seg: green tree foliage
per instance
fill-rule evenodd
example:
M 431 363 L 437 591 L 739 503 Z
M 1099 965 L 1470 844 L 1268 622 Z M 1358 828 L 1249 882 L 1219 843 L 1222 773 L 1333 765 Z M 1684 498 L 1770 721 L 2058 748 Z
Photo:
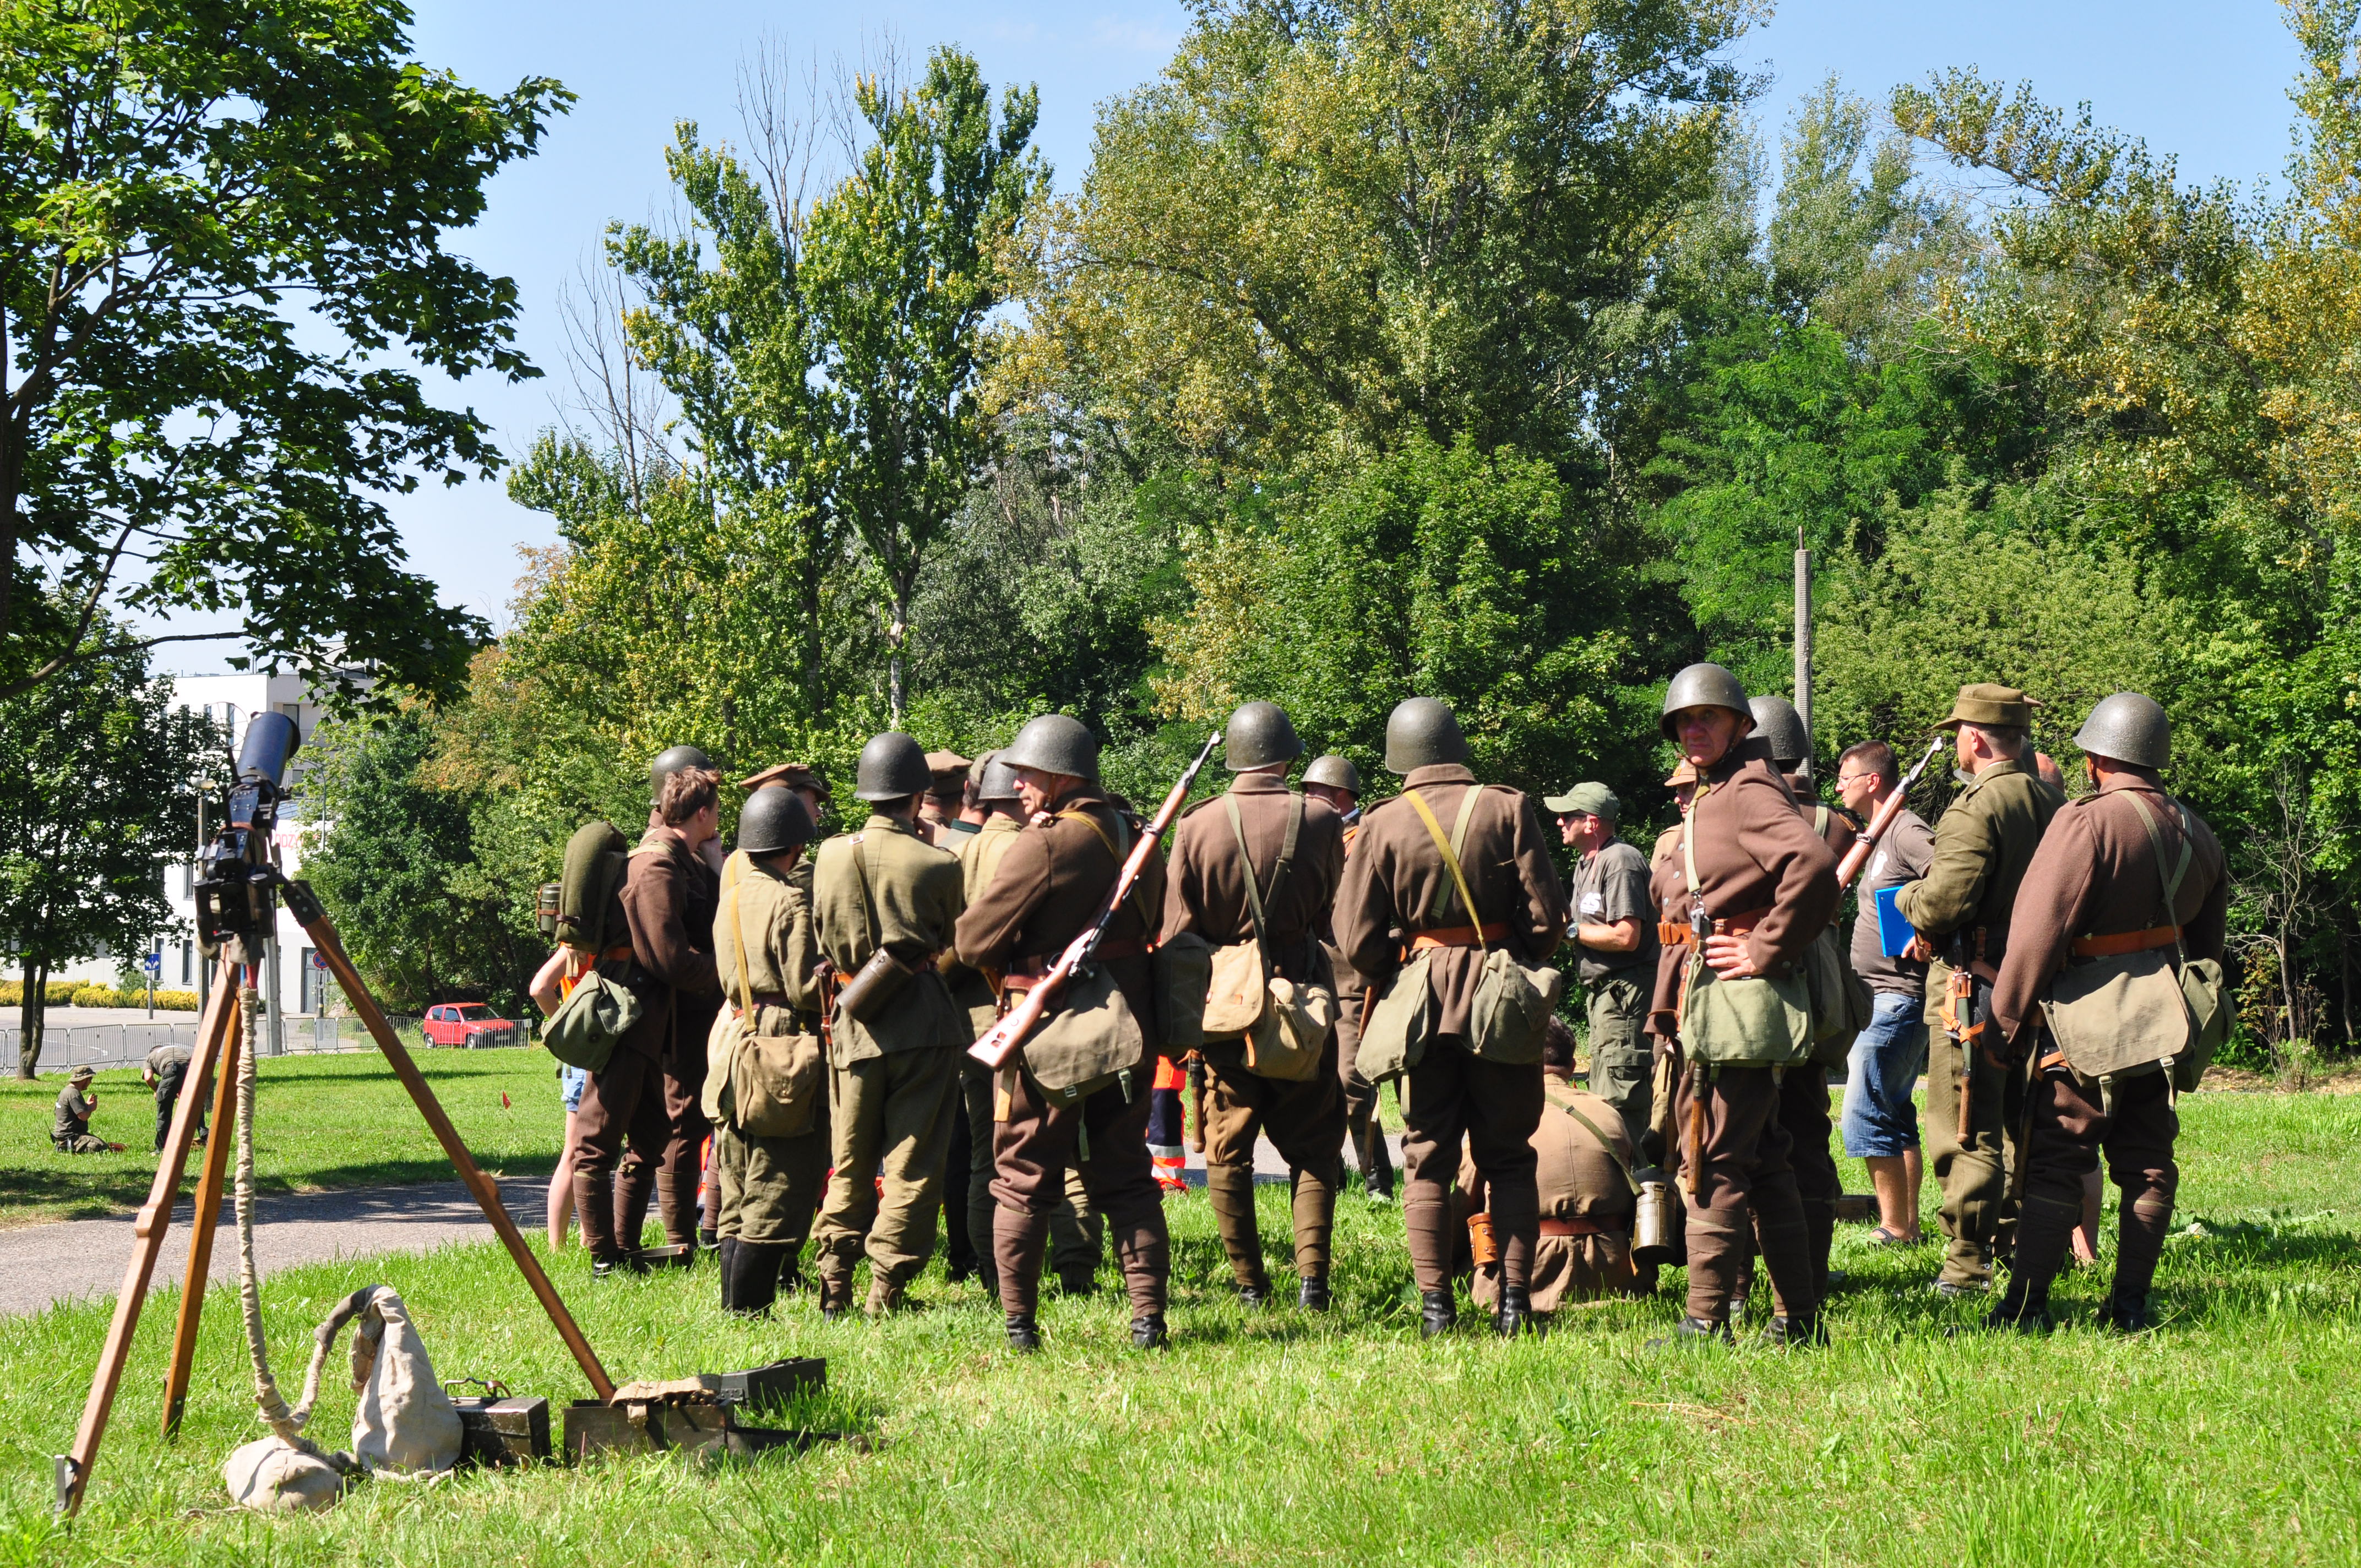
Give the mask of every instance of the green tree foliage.
M 33 1078 L 41 1048 L 45 981 L 53 969 L 99 953 L 141 950 L 172 927 L 164 894 L 164 868 L 191 855 L 195 832 L 197 791 L 226 739 L 200 713 L 172 707 L 170 681 L 151 677 L 147 650 L 102 625 L 114 642 L 87 645 L 40 685 L 0 701 L 0 941 L 22 970 L 26 994 L 18 1075 Z
M 390 0 L 237 0 L 192 7 L 26 0 L 0 11 L 0 693 L 17 693 L 116 640 L 93 633 L 109 605 L 136 613 L 237 610 L 242 630 L 144 638 L 240 637 L 252 656 L 293 663 L 325 684 L 358 663 L 420 687 L 456 682 L 481 622 L 437 605 L 431 583 L 403 569 L 403 550 L 377 494 L 497 468 L 500 456 L 475 415 L 434 408 L 414 375 L 374 361 L 395 350 L 455 376 L 487 368 L 516 379 L 534 373 L 512 346 L 515 288 L 442 249 L 442 234 L 475 221 L 494 172 L 533 149 L 546 119 L 572 100 L 555 81 L 530 77 L 507 94 L 485 94 L 408 60 L 407 8 Z
M 545 949 L 516 929 L 514 910 L 521 901 L 529 933 L 534 882 L 519 889 L 494 883 L 478 850 L 470 802 L 458 793 L 429 786 L 419 775 L 434 747 L 434 732 L 425 712 L 413 705 L 390 713 L 334 720 L 322 726 L 305 747 L 313 762 L 303 801 L 307 840 L 304 872 L 334 918 L 357 967 L 384 1006 L 407 1013 L 464 994 L 482 997 L 514 1016 Z

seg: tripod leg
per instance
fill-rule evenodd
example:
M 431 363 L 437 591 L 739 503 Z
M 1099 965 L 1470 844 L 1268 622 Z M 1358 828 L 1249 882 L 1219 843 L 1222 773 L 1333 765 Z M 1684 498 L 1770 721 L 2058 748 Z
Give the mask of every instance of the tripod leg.
M 135 1245 L 76 1436 L 69 1453 L 56 1458 L 57 1509 L 68 1518 L 78 1512 L 123 1375 L 148 1286 L 165 1241 L 172 1208 L 193 1141 L 201 1096 L 186 1093 L 180 1099 L 148 1200 L 134 1223 Z M 216 1070 L 235 1009 L 236 964 L 225 959 L 202 1024 L 190 1073 L 201 1083 Z
M 178 1313 L 171 1357 L 165 1387 L 163 1434 L 169 1442 L 177 1438 L 190 1383 L 197 1334 L 208 1278 L 214 1234 L 221 1212 L 225 1169 L 232 1142 L 226 1131 L 232 1124 L 237 1061 L 241 1046 L 234 1000 L 233 1010 L 213 1088 L 212 1135 L 195 1191 L 189 1259 Z M 197 1082 L 191 1090 L 201 1097 L 206 1086 Z
M 600 1399 L 612 1395 L 613 1384 L 505 1208 L 497 1185 L 477 1166 L 404 1046 L 400 1042 L 342 948 L 338 933 L 307 884 L 295 881 L 285 885 L 286 906 L 312 938 L 320 955 L 406 1089 Z

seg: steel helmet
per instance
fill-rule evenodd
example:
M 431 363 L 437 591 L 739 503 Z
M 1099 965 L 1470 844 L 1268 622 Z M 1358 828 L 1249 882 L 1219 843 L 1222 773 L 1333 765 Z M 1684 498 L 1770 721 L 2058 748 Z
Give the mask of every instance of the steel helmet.
M 1757 734 L 1768 743 L 1773 761 L 1786 767 L 1805 762 L 1811 755 L 1811 739 L 1799 712 L 1789 700 L 1773 695 L 1753 697 L 1749 705 Z
M 2075 737 L 2073 743 L 2086 753 L 2142 767 L 2159 770 L 2169 764 L 2170 753 L 2170 723 L 2165 709 L 2151 698 L 2137 693 L 2123 692 L 2108 696 L 2096 705 Z
M 1444 704 L 1435 698 L 1420 696 L 1404 700 L 1392 712 L 1387 725 L 1385 766 L 1389 772 L 1404 775 L 1420 767 L 1442 764 L 1465 764 L 1468 758 L 1468 748 L 1454 712 Z
M 1716 663 L 1698 663 L 1682 669 L 1669 683 L 1660 716 L 1660 729 L 1667 740 L 1678 740 L 1672 718 L 1678 712 L 1690 707 L 1712 707 L 1730 709 L 1745 718 L 1751 729 L 1755 718 L 1741 683 L 1734 674 Z
M 1252 701 L 1239 707 L 1229 718 L 1224 736 L 1224 764 L 1230 772 L 1236 772 L 1293 761 L 1304 749 L 1284 708 L 1267 701 Z
M 999 759 L 1012 768 L 1024 768 L 1095 781 L 1098 774 L 1100 742 L 1081 721 L 1062 714 L 1047 714 L 1028 720 Z
M 924 752 L 914 739 L 896 730 L 873 736 L 863 748 L 857 761 L 855 797 L 863 801 L 879 802 L 903 799 L 930 791 L 934 777 Z
M 712 770 L 713 764 L 708 754 L 696 745 L 682 744 L 666 749 L 655 757 L 650 766 L 651 796 L 661 796 L 664 780 L 674 773 L 690 768 Z
M 1363 792 L 1361 780 L 1355 764 L 1340 754 L 1329 753 L 1317 758 L 1308 765 L 1302 776 L 1304 784 L 1317 784 L 1344 790 L 1358 797 Z
M 976 791 L 976 800 L 980 805 L 1017 803 L 1015 770 L 1004 760 L 1004 752 L 994 751 L 986 754 L 982 761 L 982 771 Z
M 809 842 L 818 836 L 818 827 L 800 795 L 788 787 L 758 790 L 745 802 L 738 820 L 738 848 L 753 856 L 770 856 Z

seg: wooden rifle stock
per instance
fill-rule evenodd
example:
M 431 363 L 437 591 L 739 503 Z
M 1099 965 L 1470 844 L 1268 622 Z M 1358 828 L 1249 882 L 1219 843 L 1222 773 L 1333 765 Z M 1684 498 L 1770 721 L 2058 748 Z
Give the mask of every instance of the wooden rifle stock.
M 1190 794 L 1195 779 L 1222 737 L 1218 732 L 1209 740 L 1180 777 L 1127 858 L 1093 922 L 1070 943 L 1049 971 L 1022 993 L 1015 1006 L 970 1048 L 970 1057 L 998 1071 L 1013 1058 L 1079 968 L 1090 960 L 1115 913 L 1136 882 Z
M 1905 805 L 1907 794 L 1949 740 L 1939 736 L 1931 742 L 1927 751 L 1881 806 L 1838 867 L 1837 877 L 1839 894 L 1858 876 L 1878 843 Z

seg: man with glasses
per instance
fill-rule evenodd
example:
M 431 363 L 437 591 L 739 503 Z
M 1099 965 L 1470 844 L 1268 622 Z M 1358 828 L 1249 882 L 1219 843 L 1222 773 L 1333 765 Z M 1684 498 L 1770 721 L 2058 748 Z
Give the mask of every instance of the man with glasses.
M 1642 1034 L 1659 948 L 1647 860 L 1637 848 L 1618 838 L 1619 800 L 1603 783 L 1585 782 L 1543 803 L 1556 817 L 1562 841 L 1579 856 L 1569 891 L 1569 934 L 1578 948 L 1578 976 L 1587 990 L 1591 1093 L 1615 1109 L 1634 1149 L 1641 1149 L 1651 1121 L 1653 1076 L 1651 1049 Z

